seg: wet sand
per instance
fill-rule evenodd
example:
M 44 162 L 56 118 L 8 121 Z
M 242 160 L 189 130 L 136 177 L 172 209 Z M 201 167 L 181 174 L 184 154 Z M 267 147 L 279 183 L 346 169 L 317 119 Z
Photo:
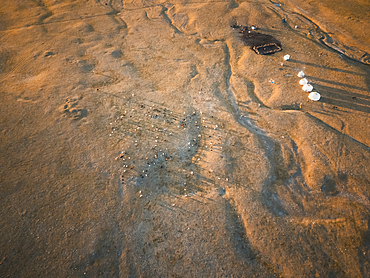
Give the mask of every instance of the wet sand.
M 3 277 L 369 277 L 370 273 L 370 199 L 370 91 L 369 38 L 360 27 L 370 25 L 366 15 L 368 4 L 356 0 L 351 7 L 340 1 L 335 8 L 327 1 L 273 3 L 269 1 L 224 2 L 158 1 L 2 1 L 0 5 L 0 228 L 0 272 Z M 244 44 L 239 33 L 229 26 L 236 23 L 246 26 L 256 26 L 258 32 L 273 36 L 282 43 L 282 51 L 269 55 L 258 55 Z M 321 95 L 319 102 L 310 101 L 299 84 L 298 71 L 304 71 L 308 80 Z M 288 62 L 282 58 L 287 54 L 291 55 Z

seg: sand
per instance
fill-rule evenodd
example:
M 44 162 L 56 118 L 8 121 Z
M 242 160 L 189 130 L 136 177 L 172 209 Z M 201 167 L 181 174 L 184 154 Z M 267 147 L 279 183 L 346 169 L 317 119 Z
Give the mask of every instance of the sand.
M 369 277 L 370 273 L 370 199 L 370 83 L 368 21 L 366 1 L 339 2 L 334 6 L 328 1 L 289 1 L 280 3 L 267 1 L 169 1 L 2 1 L 0 6 L 0 272 L 3 277 Z M 244 44 L 239 33 L 229 26 L 236 23 L 247 26 L 256 26 L 258 32 L 276 37 L 282 43 L 282 51 L 269 55 L 258 55 Z M 304 71 L 308 80 L 322 96 L 318 102 L 310 101 L 299 83 L 298 71 Z M 288 53 L 291 60 L 282 59 Z

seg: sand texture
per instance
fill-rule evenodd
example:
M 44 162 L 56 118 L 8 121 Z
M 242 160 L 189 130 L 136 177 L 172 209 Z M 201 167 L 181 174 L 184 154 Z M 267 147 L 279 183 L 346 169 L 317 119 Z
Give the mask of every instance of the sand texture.
M 41 1 L 0 0 L 0 277 L 370 277 L 370 63 L 368 1 L 322 1 L 289 0 L 285 2 L 255 1 L 145 1 L 91 0 Z M 256 31 L 277 38 L 283 50 L 271 55 L 258 55 L 244 43 L 238 30 L 231 28 L 233 24 L 256 27 Z M 298 71 L 304 71 L 307 79 L 321 96 L 319 102 L 311 101 L 299 84 Z M 291 55 L 287 62 L 283 58 L 285 54 Z

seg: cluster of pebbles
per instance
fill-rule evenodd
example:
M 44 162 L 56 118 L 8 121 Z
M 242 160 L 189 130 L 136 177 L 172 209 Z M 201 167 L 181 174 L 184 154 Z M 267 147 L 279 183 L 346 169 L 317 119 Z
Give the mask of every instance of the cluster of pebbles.
M 116 139 L 123 150 L 119 152 L 116 160 L 122 163 L 121 181 L 123 184 L 133 182 L 138 190 L 139 197 L 143 197 L 143 192 L 147 191 L 148 187 L 157 187 L 164 186 L 168 188 L 176 188 L 179 193 L 186 196 L 198 190 L 199 176 L 197 163 L 203 158 L 199 150 L 210 151 L 218 151 L 221 147 L 221 139 L 217 133 L 220 123 L 215 123 L 213 116 L 207 117 L 200 111 L 191 110 L 179 113 L 170 110 L 160 104 L 146 103 L 145 101 L 140 103 L 134 102 L 128 104 L 110 124 L 110 136 Z
M 302 85 L 302 90 L 309 93 L 308 98 L 313 101 L 317 101 L 320 100 L 321 96 L 318 92 L 314 91 L 313 92 L 313 87 L 305 77 L 305 73 L 302 71 L 301 71 L 296 75 L 300 78 L 299 84 Z M 290 59 L 290 55 L 288 54 L 284 56 L 284 60 L 287 61 Z

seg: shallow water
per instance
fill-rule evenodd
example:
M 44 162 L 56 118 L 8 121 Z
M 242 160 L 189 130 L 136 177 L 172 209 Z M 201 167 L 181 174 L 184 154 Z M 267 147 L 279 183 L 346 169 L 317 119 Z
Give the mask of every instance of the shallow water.
M 292 1 L 282 2 L 260 1 L 85 1 L 46 2 L 0 1 L 0 82 L 1 86 L 0 117 L 0 172 L 1 194 L 0 272 L 5 277 L 177 277 L 314 277 L 368 277 L 370 272 L 369 243 L 370 144 L 369 129 L 370 98 L 369 39 L 360 27 L 369 25 L 366 2 L 338 2 L 334 7 L 331 1 Z M 258 32 L 276 37 L 282 44 L 282 51 L 271 55 L 258 55 L 244 44 L 239 33 L 229 26 L 236 23 L 246 26 L 256 26 Z M 298 82 L 297 73 L 302 70 L 321 98 L 318 102 L 309 101 Z M 282 59 L 287 53 L 292 58 L 288 61 Z

